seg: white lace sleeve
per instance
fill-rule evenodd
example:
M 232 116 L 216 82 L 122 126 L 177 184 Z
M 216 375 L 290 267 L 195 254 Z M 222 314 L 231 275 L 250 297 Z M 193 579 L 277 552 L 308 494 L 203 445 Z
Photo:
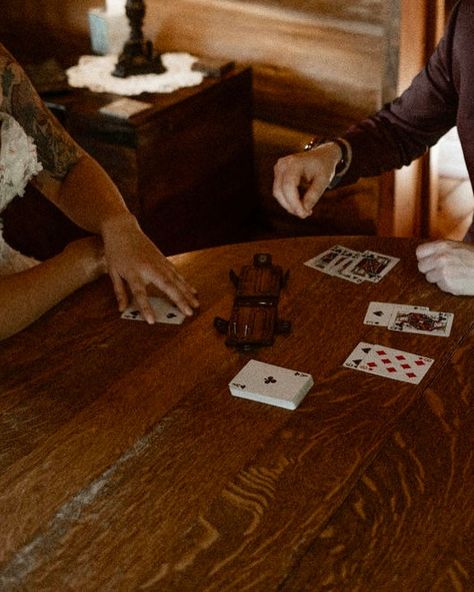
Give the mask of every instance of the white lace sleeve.
M 39 173 L 43 168 L 41 162 L 38 161 L 36 147 L 33 140 L 27 135 L 19 124 L 13 117 L 0 113 L 1 129 L 0 164 L 0 212 L 17 195 L 22 196 L 26 186 L 31 177 Z
M 31 177 L 40 172 L 43 168 L 37 157 L 36 147 L 33 140 L 28 136 L 18 122 L 11 116 L 5 113 L 0 113 L 0 212 L 4 210 L 10 201 L 18 195 L 23 196 L 27 184 Z M 0 221 L 0 275 L 22 271 L 38 263 L 35 259 L 27 257 L 10 247 L 3 238 L 1 220 Z

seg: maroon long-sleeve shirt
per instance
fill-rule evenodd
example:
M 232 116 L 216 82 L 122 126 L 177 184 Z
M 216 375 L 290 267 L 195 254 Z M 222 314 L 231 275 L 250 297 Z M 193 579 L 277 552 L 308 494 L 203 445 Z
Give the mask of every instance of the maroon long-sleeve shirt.
M 343 136 L 350 142 L 353 152 L 351 165 L 343 180 L 344 184 L 354 182 L 360 177 L 373 176 L 408 164 L 420 156 L 453 126 L 457 125 L 464 156 L 472 185 L 474 185 L 474 0 L 460 0 L 454 8 L 444 35 L 425 68 L 415 77 L 410 86 L 403 94 L 374 115 L 351 127 Z M 464 240 L 474 241 L 474 220 Z

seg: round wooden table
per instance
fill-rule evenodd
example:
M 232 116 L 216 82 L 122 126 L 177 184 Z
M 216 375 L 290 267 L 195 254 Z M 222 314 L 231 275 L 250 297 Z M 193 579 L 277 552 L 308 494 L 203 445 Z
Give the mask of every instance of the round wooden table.
M 177 267 L 199 289 L 201 312 L 181 325 L 150 325 L 120 319 L 107 277 L 77 292 L 23 332 L 0 344 L 0 522 L 0 590 L 61 590 L 258 591 L 353 590 L 376 591 L 473 589 L 472 551 L 474 480 L 473 433 L 473 299 L 442 293 L 417 271 L 414 240 L 371 237 L 308 237 L 232 245 L 174 256 Z M 212 324 L 215 316 L 229 317 L 235 293 L 227 273 L 250 263 L 255 252 L 271 253 L 274 263 L 290 270 L 289 283 L 280 295 L 279 316 L 292 322 L 292 333 L 276 337 L 275 345 L 244 353 L 228 348 Z M 316 383 L 297 410 L 291 411 L 230 396 L 228 382 L 251 358 L 311 373 Z M 343 362 L 359 341 L 378 343 L 436 359 L 420 385 L 403 383 L 343 368 Z M 308 268 L 304 262 L 335 244 L 397 256 L 401 260 L 380 283 L 353 284 Z M 362 323 L 369 301 L 409 303 L 455 313 L 449 338 L 397 333 Z

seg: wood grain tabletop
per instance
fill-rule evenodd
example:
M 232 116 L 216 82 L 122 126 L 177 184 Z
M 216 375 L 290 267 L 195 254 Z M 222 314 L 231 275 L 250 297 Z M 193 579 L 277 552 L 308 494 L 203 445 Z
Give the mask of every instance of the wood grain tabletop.
M 148 324 L 121 319 L 107 277 L 77 292 L 24 331 L 0 344 L 0 589 L 7 591 L 286 591 L 423 591 L 474 590 L 474 459 L 473 454 L 474 300 L 443 293 L 416 270 L 415 241 L 408 239 L 339 236 L 284 239 L 224 246 L 175 256 L 172 261 L 199 291 L 201 309 L 181 325 Z M 292 333 L 277 337 L 273 346 L 243 353 L 227 347 L 213 325 L 214 316 L 229 317 L 235 292 L 228 273 L 251 263 L 254 253 L 271 253 L 274 263 L 290 270 L 289 282 L 280 295 L 279 316 L 292 322 Z M 291 411 L 230 396 L 228 383 L 250 358 L 310 373 L 316 383 L 296 410 Z M 361 340 L 431 357 L 436 361 L 419 385 L 410 384 L 344 368 L 342 363 Z M 400 257 L 400 261 L 380 283 L 354 284 L 309 268 L 304 262 L 335 244 Z M 400 333 L 362 323 L 370 301 L 415 304 L 455 314 L 450 337 Z

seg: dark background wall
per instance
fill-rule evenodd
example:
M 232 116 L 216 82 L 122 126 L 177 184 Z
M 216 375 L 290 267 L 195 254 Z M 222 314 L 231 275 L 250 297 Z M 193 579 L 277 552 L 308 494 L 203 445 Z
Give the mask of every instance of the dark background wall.
M 286 231 L 295 223 L 275 206 L 271 191 L 273 165 L 279 156 L 301 149 L 308 137 L 315 134 L 336 134 L 354 121 L 372 112 L 395 93 L 398 69 L 399 0 L 257 0 L 147 0 L 145 33 L 160 51 L 188 51 L 194 54 L 233 59 L 240 63 L 252 65 L 254 74 L 254 128 L 259 188 L 265 209 L 276 231 Z M 78 55 L 90 52 L 87 10 L 103 4 L 95 0 L 2 0 L 2 17 L 0 21 L 0 40 L 24 63 L 41 60 L 54 55 L 66 66 L 74 63 Z M 377 229 L 385 185 L 379 180 L 364 180 L 350 188 L 336 191 L 336 195 L 322 201 L 314 219 L 299 226 L 298 232 L 322 231 L 348 233 L 375 233 Z

